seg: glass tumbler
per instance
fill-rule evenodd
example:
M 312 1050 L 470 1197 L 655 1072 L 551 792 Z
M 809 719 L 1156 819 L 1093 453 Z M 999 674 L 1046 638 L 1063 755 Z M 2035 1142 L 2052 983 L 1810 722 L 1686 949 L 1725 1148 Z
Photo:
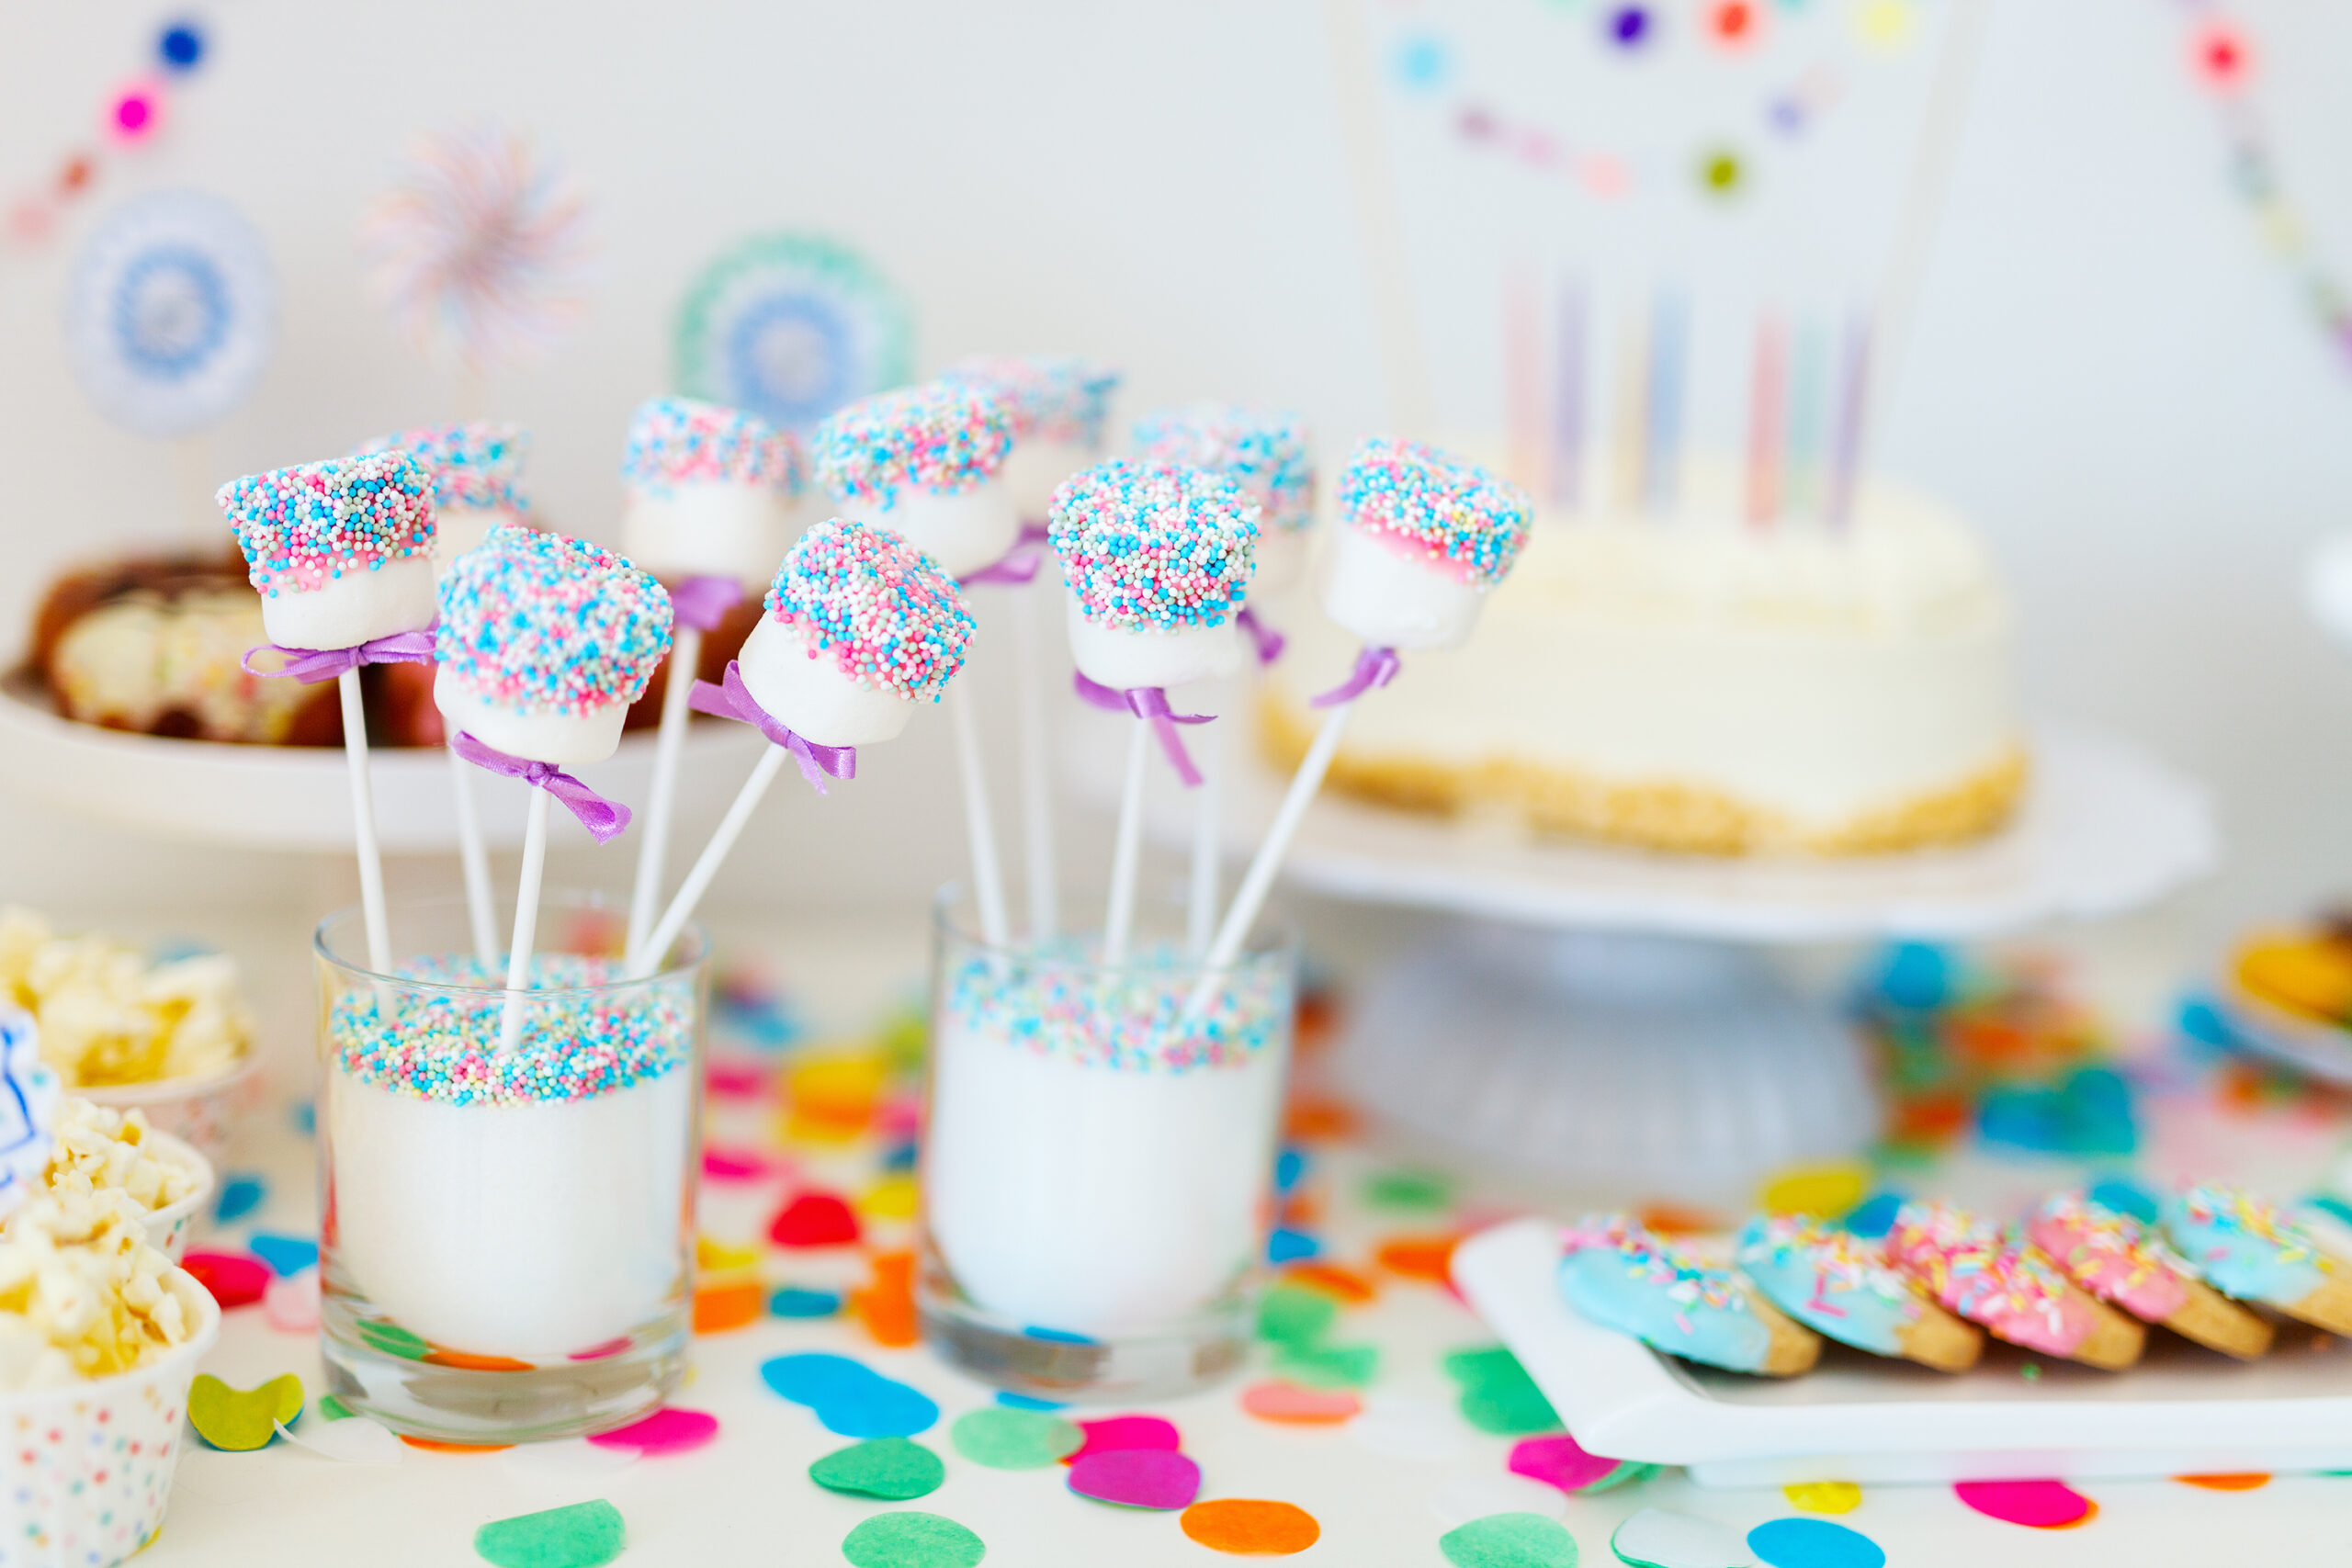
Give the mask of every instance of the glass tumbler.
M 979 938 L 952 894 L 936 908 L 922 1190 L 924 1251 L 917 1301 L 925 1336 L 936 1351 L 973 1374 L 1011 1391 L 1060 1400 L 1135 1400 L 1196 1389 L 1239 1367 L 1248 1349 L 1273 1206 L 1272 1178 L 1295 1009 L 1296 951 L 1286 934 L 1261 937 L 1211 983 L 1182 941 L 1182 911 L 1144 910 L 1125 960 L 1105 964 L 1091 939 L 992 946 Z
M 323 1353 L 334 1394 L 401 1433 L 457 1442 L 519 1442 L 572 1436 L 621 1426 L 656 1408 L 683 1378 L 689 1333 L 702 1038 L 707 987 L 707 942 L 690 928 L 657 975 L 628 981 L 617 953 L 624 917 L 591 897 L 545 894 L 529 990 L 505 990 L 503 956 L 486 967 L 476 956 L 462 900 L 393 904 L 389 913 L 394 973 L 371 973 L 358 911 L 331 916 L 315 935 L 323 1077 L 318 1114 Z

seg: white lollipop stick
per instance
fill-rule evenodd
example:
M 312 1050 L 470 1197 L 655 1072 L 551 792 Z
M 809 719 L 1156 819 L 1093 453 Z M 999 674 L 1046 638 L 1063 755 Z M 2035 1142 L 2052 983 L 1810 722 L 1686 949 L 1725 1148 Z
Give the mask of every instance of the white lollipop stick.
M 970 703 L 959 687 L 951 684 L 941 699 L 949 711 L 964 795 L 976 897 L 984 939 L 993 947 L 1002 948 L 1010 943 L 1009 918 L 978 728 Z
M 523 1019 L 523 995 L 527 989 L 544 868 L 550 795 L 546 789 L 531 788 L 514 931 L 509 951 L 499 1049 L 509 1053 L 518 1045 Z
M 1193 793 L 1195 811 L 1188 904 L 1187 951 L 1195 960 L 1206 954 L 1216 919 L 1223 819 L 1222 786 L 1226 759 L 1222 727 L 1211 726 L 1198 746 L 1197 764 L 1203 782 Z M 1230 702 L 1219 702 L 1219 711 L 1229 711 Z
M 643 953 L 654 923 L 666 860 L 666 848 L 683 743 L 691 716 L 689 702 L 700 659 L 701 629 L 681 622 L 673 627 L 673 642 L 657 735 L 652 773 L 636 872 L 625 951 L 633 958 Z
M 490 869 L 472 784 L 472 767 L 453 749 L 444 747 L 452 771 L 452 786 L 458 823 L 459 851 L 470 932 L 477 956 L 485 972 L 496 963 L 497 954 Z
M 628 974 L 633 980 L 650 976 L 679 935 L 790 752 L 772 743 L 763 755 L 644 945 L 632 948 Z
M 1040 943 L 1053 940 L 1058 933 L 1057 874 L 1054 842 L 1046 707 L 1036 623 L 1041 599 L 1050 604 L 1050 595 L 1035 587 L 1019 596 L 1013 607 L 1013 652 L 1017 730 L 1020 753 L 1026 880 L 1031 942 Z
M 353 811 L 364 923 L 371 969 L 379 976 L 390 973 L 390 953 L 381 860 L 374 818 L 368 748 L 357 668 L 343 671 L 337 678 Z
M 1117 828 L 1101 962 L 1108 967 L 1125 962 L 1135 912 L 1141 840 L 1145 773 L 1152 736 L 1148 722 L 1136 718 L 1133 723 Z

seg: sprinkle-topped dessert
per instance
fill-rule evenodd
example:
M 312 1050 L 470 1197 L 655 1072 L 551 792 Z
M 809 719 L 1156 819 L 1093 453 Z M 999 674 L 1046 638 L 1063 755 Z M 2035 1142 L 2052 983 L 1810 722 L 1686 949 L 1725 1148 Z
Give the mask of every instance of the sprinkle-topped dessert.
M 1482 590 L 1494 588 L 1509 573 L 1532 526 L 1532 505 L 1525 493 L 1477 466 L 1422 444 L 1381 437 L 1363 443 L 1341 474 L 1339 496 L 1340 516 L 1347 525 L 1419 559 L 1439 565 L 1464 582 Z
M 361 449 L 362 455 L 397 450 L 411 453 L 432 474 L 434 507 L 443 512 L 459 508 L 501 509 L 519 515 L 528 510 L 517 485 L 527 447 L 526 434 L 515 424 L 474 421 L 415 428 L 372 441 Z
M 1981 1354 L 1982 1336 L 1925 1299 L 1910 1282 L 1890 1267 L 1879 1247 L 1841 1228 L 1804 1214 L 1772 1213 L 1754 1216 L 1741 1234 L 1736 1258 L 1742 1272 L 1766 1298 L 1806 1325 L 1839 1342 L 1883 1356 L 1904 1357 L 1951 1371 L 1965 1371 Z
M 908 487 L 944 496 L 968 491 L 999 473 L 1014 441 L 1010 400 L 991 384 L 939 380 L 879 394 L 849 405 L 825 421 L 814 436 L 816 476 L 835 497 L 889 509 Z
M 2267 1350 L 2273 1330 L 2262 1318 L 2228 1300 L 2197 1277 L 2195 1268 L 2136 1217 L 2116 1211 L 2079 1191 L 2064 1191 L 2048 1197 L 2026 1221 L 2027 1235 L 2077 1286 L 2143 1320 L 2165 1325 L 2189 1338 L 2245 1359 Z
M 1079 610 L 1088 623 L 1123 630 L 1171 631 L 1224 626 L 1243 606 L 1252 573 L 1258 513 L 1230 479 L 1195 468 L 1115 457 L 1071 477 L 1054 492 L 1050 537 Z
M 1889 1260 L 1949 1309 L 2013 1344 L 2118 1371 L 2137 1359 L 2144 1342 L 2144 1329 L 2072 1286 L 2050 1260 L 2028 1242 L 1947 1203 L 1917 1201 L 1904 1204 L 1884 1243 Z
M 2270 1202 L 2248 1191 L 2215 1181 L 2187 1186 L 2165 1209 L 2164 1224 L 2168 1238 L 2211 1285 L 2230 1297 L 2262 1303 L 2338 1334 L 2352 1334 L 2352 1270 L 2320 1247 L 2314 1238 Z
M 492 530 L 481 547 L 460 558 L 442 584 L 435 654 L 444 680 L 456 679 L 478 700 L 516 712 L 553 712 L 575 716 L 638 700 L 670 644 L 672 615 L 668 594 L 658 581 L 621 557 L 574 537 L 508 525 Z
M 971 958 L 956 972 L 946 1006 L 960 1026 L 1042 1055 L 1125 1072 L 1178 1072 L 1238 1064 L 1263 1050 L 1281 1022 L 1272 1000 L 1283 982 L 1264 965 L 1250 966 L 1216 992 L 1208 1010 L 1196 1021 L 1182 1017 L 1193 973 L 1183 953 L 1172 948 L 1138 952 L 1115 972 L 1093 968 L 1080 944 L 1071 942 L 1035 963 Z
M 1589 1215 L 1562 1231 L 1563 1256 L 1558 1273 L 1559 1289 L 1576 1312 L 1596 1324 L 1634 1337 L 1660 1350 L 1738 1371 L 1786 1377 L 1809 1370 L 1819 1355 L 1820 1341 L 1814 1334 L 1753 1296 L 1731 1271 L 1709 1265 L 1657 1236 L 1627 1214 Z
M 941 379 L 989 387 L 1000 393 L 1006 404 L 1015 442 L 1039 440 L 1093 449 L 1100 446 L 1111 398 L 1122 380 L 1117 371 L 1077 356 L 990 355 L 967 357 L 944 372 Z
M 807 486 L 807 465 L 798 439 L 744 411 L 684 398 L 659 398 L 641 403 L 631 419 L 622 467 L 623 479 L 629 485 L 659 493 L 679 484 L 718 482 L 768 488 L 797 497 Z
M 1306 425 L 1295 413 L 1258 412 L 1229 404 L 1204 403 L 1148 415 L 1136 424 L 1132 440 L 1138 459 L 1197 468 L 1229 478 L 1259 510 L 1261 528 L 1293 533 L 1308 527 L 1313 520 L 1313 470 Z
M 769 616 L 799 631 L 810 653 L 826 652 L 842 673 L 865 687 L 886 690 L 904 699 L 935 701 L 963 662 L 976 626 L 955 583 L 926 556 L 888 531 L 834 518 L 813 525 L 786 556 L 764 600 Z
M 387 451 L 309 464 L 243 477 L 221 487 L 216 496 L 247 559 L 251 584 L 268 600 L 290 592 L 310 591 L 356 573 L 378 570 L 390 563 L 429 554 L 434 534 L 433 477 L 406 451 Z

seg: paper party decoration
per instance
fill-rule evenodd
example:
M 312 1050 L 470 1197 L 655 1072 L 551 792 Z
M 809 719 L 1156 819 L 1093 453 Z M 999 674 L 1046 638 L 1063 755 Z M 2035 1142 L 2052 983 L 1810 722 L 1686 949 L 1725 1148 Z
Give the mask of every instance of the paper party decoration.
M 777 232 L 751 238 L 718 256 L 697 276 L 681 307 L 673 344 L 677 384 L 688 395 L 753 412 L 775 425 L 806 433 L 838 408 L 908 379 L 912 339 L 908 309 L 898 290 L 865 256 L 840 242 L 804 232 Z

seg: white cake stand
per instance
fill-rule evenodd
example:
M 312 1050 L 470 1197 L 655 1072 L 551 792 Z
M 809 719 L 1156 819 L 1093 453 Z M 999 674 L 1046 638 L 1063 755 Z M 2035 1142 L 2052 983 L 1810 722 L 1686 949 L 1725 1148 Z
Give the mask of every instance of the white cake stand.
M 1734 860 L 1643 853 L 1534 838 L 1513 823 L 1416 816 L 1327 794 L 1306 817 L 1285 866 L 1294 884 L 1329 897 L 1447 910 L 1466 917 L 1376 977 L 1354 1006 L 1339 1065 L 1352 1094 L 1404 1128 L 1601 1193 L 1745 1199 L 1760 1175 L 1790 1164 L 1851 1155 L 1880 1129 L 1880 1103 L 1861 1043 L 1832 1009 L 1790 987 L 1766 951 L 1774 944 L 1894 937 L 1974 939 L 2054 920 L 2111 916 L 2149 901 L 2212 868 L 2217 840 L 2202 790 L 2133 747 L 2073 728 L 2048 727 L 2033 738 L 2034 779 L 2016 822 L 1997 837 L 1960 849 L 1839 861 Z M 1228 787 L 1230 849 L 1245 855 L 1270 820 L 1285 780 L 1251 755 Z M 1170 789 L 1156 795 L 1155 837 L 1184 842 L 1189 812 Z M 1081 756 L 1090 790 L 1116 778 L 1111 749 L 1088 746 Z
M 349 852 L 355 841 L 343 749 L 245 746 L 142 736 L 107 730 L 61 717 L 27 677 L 0 677 L 0 790 L 62 814 L 157 839 L 252 850 Z M 388 852 L 454 852 L 458 829 L 447 753 L 437 749 L 384 748 L 371 751 L 371 774 L 380 846 Z M 765 740 L 746 726 L 713 721 L 694 724 L 684 745 L 676 810 L 686 820 L 712 820 L 726 807 Z M 636 805 L 649 795 L 653 742 L 650 730 L 630 734 L 612 760 L 576 771 L 584 782 L 606 795 Z M 475 792 L 486 840 L 494 849 L 521 843 L 527 803 L 526 785 L 479 773 Z

